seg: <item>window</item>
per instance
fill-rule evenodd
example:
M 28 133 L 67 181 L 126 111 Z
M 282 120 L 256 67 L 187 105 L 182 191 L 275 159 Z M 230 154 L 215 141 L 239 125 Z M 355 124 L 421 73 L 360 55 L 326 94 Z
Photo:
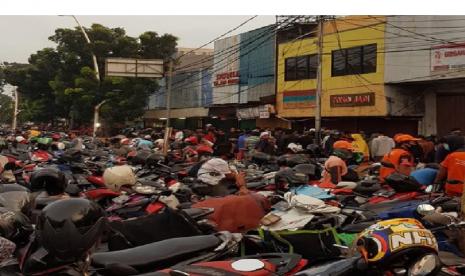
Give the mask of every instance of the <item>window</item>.
M 289 58 L 285 59 L 285 81 L 291 81 L 307 79 L 316 79 L 317 65 L 318 67 L 317 55 L 304 55 L 306 56 L 301 56 Z
M 307 79 L 308 73 L 308 57 L 306 56 L 300 56 L 302 57 L 297 57 L 296 66 L 296 79 L 299 80 L 303 79 Z
M 291 81 L 296 80 L 296 58 L 287 58 L 285 61 L 285 80 L 287 81 Z
M 369 73 L 376 72 L 376 60 L 377 44 L 372 44 L 332 51 L 332 76 L 339 76 L 348 75 Z

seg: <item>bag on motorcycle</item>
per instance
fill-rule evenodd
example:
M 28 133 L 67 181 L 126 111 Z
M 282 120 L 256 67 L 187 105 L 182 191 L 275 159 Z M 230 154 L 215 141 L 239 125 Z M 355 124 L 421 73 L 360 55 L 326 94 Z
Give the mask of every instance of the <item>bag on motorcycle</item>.
M 165 207 L 162 212 L 141 217 L 134 219 L 122 221 L 116 221 L 110 222 L 110 231 L 108 239 L 108 247 L 110 251 L 121 250 L 151 243 L 171 238 L 193 236 L 202 234 L 194 221 L 181 213 Z
M 294 253 L 300 254 L 304 258 L 314 261 L 331 259 L 339 256 L 340 252 L 338 248 L 333 246 L 335 244 L 341 244 L 335 228 L 331 227 L 320 230 L 304 230 L 306 229 L 292 231 L 288 230 L 280 231 L 268 231 L 261 229 L 259 230 L 259 234 L 269 249 L 275 252 Z
M 412 192 L 421 190 L 422 185 L 416 181 L 416 179 L 410 176 L 398 173 L 392 173 L 392 174 L 386 177 L 385 179 L 385 183 L 387 184 L 397 192 Z

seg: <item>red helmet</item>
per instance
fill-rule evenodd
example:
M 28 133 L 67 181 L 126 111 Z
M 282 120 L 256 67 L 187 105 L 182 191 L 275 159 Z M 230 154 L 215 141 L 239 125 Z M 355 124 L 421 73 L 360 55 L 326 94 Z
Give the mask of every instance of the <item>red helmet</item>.
M 191 137 L 187 137 L 184 141 L 186 143 L 192 144 L 194 145 L 198 144 L 198 140 L 196 136 L 189 136 Z
M 61 135 L 57 133 L 54 134 L 50 137 L 55 141 L 57 141 L 61 139 Z

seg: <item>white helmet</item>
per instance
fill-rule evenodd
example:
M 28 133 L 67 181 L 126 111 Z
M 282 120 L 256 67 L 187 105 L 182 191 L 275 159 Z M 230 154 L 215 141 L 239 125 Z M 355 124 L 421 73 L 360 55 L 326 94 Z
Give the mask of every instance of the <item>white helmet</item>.
M 295 153 L 302 151 L 302 146 L 300 144 L 290 143 L 288 146 L 288 148 L 294 152 Z
M 120 191 L 121 187 L 127 185 L 133 186 L 136 182 L 136 177 L 131 167 L 127 165 L 123 165 L 121 166 L 117 166 L 105 169 L 103 176 L 103 180 L 106 187 L 114 191 Z
M 22 136 L 18 136 L 15 138 L 16 142 L 20 143 L 24 141 L 26 139 Z
M 60 142 L 57 143 L 57 148 L 60 150 L 64 150 L 66 146 L 65 145 L 64 143 Z

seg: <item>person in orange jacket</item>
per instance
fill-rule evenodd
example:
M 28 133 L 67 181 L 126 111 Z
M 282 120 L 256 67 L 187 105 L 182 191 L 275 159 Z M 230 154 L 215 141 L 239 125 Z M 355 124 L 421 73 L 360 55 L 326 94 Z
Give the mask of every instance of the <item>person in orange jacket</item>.
M 408 134 L 398 134 L 394 136 L 394 140 L 397 146 L 389 152 L 390 153 L 385 154 L 381 161 L 382 163 L 389 164 L 389 167 L 383 165 L 380 170 L 380 178 L 383 183 L 385 178 L 395 172 L 401 173 L 409 176 L 415 164 L 415 156 L 416 154 L 413 149 L 416 148 L 415 146 L 420 139 L 414 137 Z
M 441 162 L 441 166 L 434 183 L 440 183 L 441 181 L 445 181 L 445 191 L 447 195 L 452 196 L 458 196 L 462 195 L 465 178 L 465 138 L 462 136 L 454 135 L 444 137 L 446 141 L 445 145 L 449 152 L 445 159 Z

